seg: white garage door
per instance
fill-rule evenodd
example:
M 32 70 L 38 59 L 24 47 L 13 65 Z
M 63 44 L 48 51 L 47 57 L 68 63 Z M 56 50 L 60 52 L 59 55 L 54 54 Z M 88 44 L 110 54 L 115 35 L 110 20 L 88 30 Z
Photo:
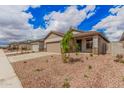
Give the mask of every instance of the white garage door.
M 38 52 L 39 50 L 39 45 L 32 45 L 32 51 L 34 52 Z
M 61 52 L 60 45 L 60 43 L 58 42 L 54 42 L 52 43 L 48 43 L 46 44 L 47 50 L 47 52 Z

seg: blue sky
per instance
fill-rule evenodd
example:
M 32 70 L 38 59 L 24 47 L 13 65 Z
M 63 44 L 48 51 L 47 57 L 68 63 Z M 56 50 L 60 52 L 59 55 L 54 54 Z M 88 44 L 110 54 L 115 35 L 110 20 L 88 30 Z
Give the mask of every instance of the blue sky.
M 28 22 L 29 22 L 29 24 L 33 25 L 33 29 L 41 28 L 43 30 L 51 30 L 66 31 L 69 27 L 70 26 L 80 30 L 89 31 L 93 30 L 101 32 L 105 34 L 107 38 L 111 41 L 115 41 L 119 40 L 121 36 L 124 31 L 123 27 L 122 27 L 124 23 L 123 19 L 124 13 L 123 15 L 124 10 L 124 6 L 112 5 L 105 5 L 87 6 L 86 5 L 80 6 L 67 6 L 53 5 L 51 6 L 40 6 L 36 8 L 34 8 L 30 7 L 26 12 L 32 14 L 33 18 L 30 18 Z M 70 14 L 70 18 L 67 16 L 69 16 L 67 12 L 69 12 L 71 11 L 75 13 Z M 46 15 L 49 19 L 46 23 L 45 17 Z M 59 22 L 57 24 L 58 27 L 53 26 L 52 24 L 56 25 L 55 22 Z M 65 24 L 66 24 L 66 27 L 62 25 Z M 74 21 L 78 21 L 77 22 L 77 23 L 75 22 L 75 25 L 74 22 Z M 75 18 L 79 16 L 79 19 L 77 18 Z M 119 26 L 121 26 L 120 29 L 119 28 L 118 30 Z M 63 17 L 61 16 L 65 16 L 65 18 Z M 71 20 L 75 20 L 73 21 L 69 21 Z M 59 18 L 60 16 L 61 20 Z M 81 13 L 82 11 L 82 14 L 80 14 Z M 60 23 L 62 22 L 63 24 Z M 77 14 L 79 13 L 79 15 Z M 64 20 L 66 21 L 63 21 Z M 68 25 L 69 24 L 71 25 Z M 107 27 L 104 27 L 105 26 Z
M 89 5 L 91 6 L 83 5 L 74 6 L 64 5 L 39 5 L 33 6 L 29 5 L 25 6 L 19 5 L 15 6 L 9 5 L 11 6 L 7 6 L 3 5 L 5 6 L 0 6 L 0 32 L 0 45 L 5 45 L 11 42 L 17 42 L 27 40 L 31 40 L 43 38 L 51 31 L 58 31 L 62 32 L 69 31 L 67 30 L 71 27 L 84 31 L 92 31 L 92 30 L 96 31 L 103 32 L 107 38 L 111 41 L 118 41 L 124 31 L 124 6 L 122 5 Z
M 25 12 L 30 12 L 33 16 L 33 18 L 29 19 L 29 24 L 32 24 L 34 29 L 36 29 L 40 27 L 45 29 L 45 25 L 44 16 L 54 11 L 59 12 L 57 11 L 63 12 L 65 11 L 67 7 L 70 7 L 66 5 L 50 5 L 52 6 L 48 5 L 44 5 L 46 6 L 41 6 L 37 8 L 33 8 L 31 7 Z M 99 22 L 104 18 L 109 15 L 109 9 L 115 6 L 111 5 L 98 5 L 97 7 L 96 5 L 96 10 L 95 15 L 94 15 L 88 19 L 87 19 L 82 22 L 81 23 L 77 28 L 83 30 L 90 30 L 92 29 L 92 25 L 93 26 Z M 83 7 L 83 8 L 79 6 L 78 7 L 79 10 L 85 8 L 86 6 Z M 32 20 L 33 19 L 35 20 Z

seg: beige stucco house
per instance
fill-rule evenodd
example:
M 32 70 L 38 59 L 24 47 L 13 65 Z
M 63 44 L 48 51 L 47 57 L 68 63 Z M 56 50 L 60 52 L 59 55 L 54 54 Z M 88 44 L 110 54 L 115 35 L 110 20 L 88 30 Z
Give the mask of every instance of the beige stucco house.
M 36 52 L 43 51 L 44 49 L 44 43 L 43 39 L 38 39 L 40 40 L 36 40 L 30 41 L 31 40 L 27 41 L 20 42 L 16 42 L 9 44 L 9 45 L 8 49 L 12 51 L 16 51 L 27 52 L 25 51 Z
M 108 45 L 109 41 L 106 39 L 104 35 L 98 32 L 94 31 L 90 31 L 86 32 L 82 31 L 73 30 L 73 34 L 75 42 L 79 45 L 79 51 L 83 53 L 88 53 L 101 54 L 105 54 L 107 53 Z M 50 52 L 61 52 L 60 43 L 64 35 L 64 33 L 53 31 L 51 32 L 45 37 L 44 42 L 44 47 L 45 51 Z
M 30 44 L 32 52 L 35 52 L 44 51 L 44 40 L 42 39 L 38 39 L 40 40 L 35 40 L 30 42 Z
M 110 54 L 112 54 L 114 56 L 118 55 L 116 54 L 120 54 L 124 55 L 124 32 L 121 37 L 120 41 L 117 41 L 109 43 L 110 49 Z
M 12 51 L 23 51 L 21 52 L 26 51 L 27 51 L 31 50 L 31 46 L 30 41 L 23 41 L 21 42 L 16 42 L 9 44 L 9 45 L 8 49 Z

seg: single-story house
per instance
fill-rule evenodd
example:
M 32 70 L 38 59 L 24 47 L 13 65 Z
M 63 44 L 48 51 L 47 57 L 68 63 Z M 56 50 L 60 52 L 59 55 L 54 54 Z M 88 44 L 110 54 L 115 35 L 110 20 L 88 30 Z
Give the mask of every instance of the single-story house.
M 108 45 L 109 41 L 104 35 L 98 32 L 94 31 L 90 31 L 86 32 L 82 31 L 73 30 L 73 34 L 75 42 L 79 45 L 79 51 L 84 53 L 88 53 L 101 54 L 106 54 L 107 52 Z M 60 43 L 64 35 L 64 33 L 55 31 L 51 31 L 44 39 L 44 49 L 48 52 L 61 52 Z
M 20 42 L 16 42 L 10 43 L 8 49 L 12 51 L 27 51 L 31 50 L 30 41 L 22 41 Z
M 30 42 L 32 49 L 31 47 L 32 52 L 35 52 L 44 51 L 44 40 L 42 39 L 38 39 L 40 40 L 35 40 Z
M 15 51 L 19 50 L 18 49 L 18 42 L 12 42 L 14 43 L 10 43 L 8 47 L 8 50 Z
M 109 43 L 110 47 L 110 51 L 111 49 L 110 54 L 112 54 L 114 56 L 118 55 L 116 54 L 120 54 L 124 55 L 124 32 L 121 37 L 120 41 L 117 41 Z
M 32 40 L 34 41 L 31 40 L 19 42 L 10 43 L 8 49 L 12 51 L 16 51 L 27 52 L 25 51 L 35 52 L 44 51 L 44 43 L 43 39 L 38 39 L 40 40 Z

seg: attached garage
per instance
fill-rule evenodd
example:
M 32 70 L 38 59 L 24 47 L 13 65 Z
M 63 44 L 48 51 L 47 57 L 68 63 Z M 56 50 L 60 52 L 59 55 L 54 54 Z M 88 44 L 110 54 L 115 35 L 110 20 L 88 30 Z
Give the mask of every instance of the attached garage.
M 61 50 L 60 43 L 62 39 L 64 34 L 60 32 L 51 32 L 45 37 L 44 42 L 44 47 L 45 51 L 50 52 L 61 52 Z
M 47 43 L 46 46 L 47 48 L 45 49 L 49 52 L 61 52 L 60 46 L 60 42 L 49 42 L 51 43 Z
M 32 48 L 32 52 L 37 52 L 44 51 L 44 42 L 41 38 L 40 40 L 35 40 L 31 42 Z
M 38 52 L 39 50 L 39 45 L 32 45 L 32 51 L 34 52 Z

